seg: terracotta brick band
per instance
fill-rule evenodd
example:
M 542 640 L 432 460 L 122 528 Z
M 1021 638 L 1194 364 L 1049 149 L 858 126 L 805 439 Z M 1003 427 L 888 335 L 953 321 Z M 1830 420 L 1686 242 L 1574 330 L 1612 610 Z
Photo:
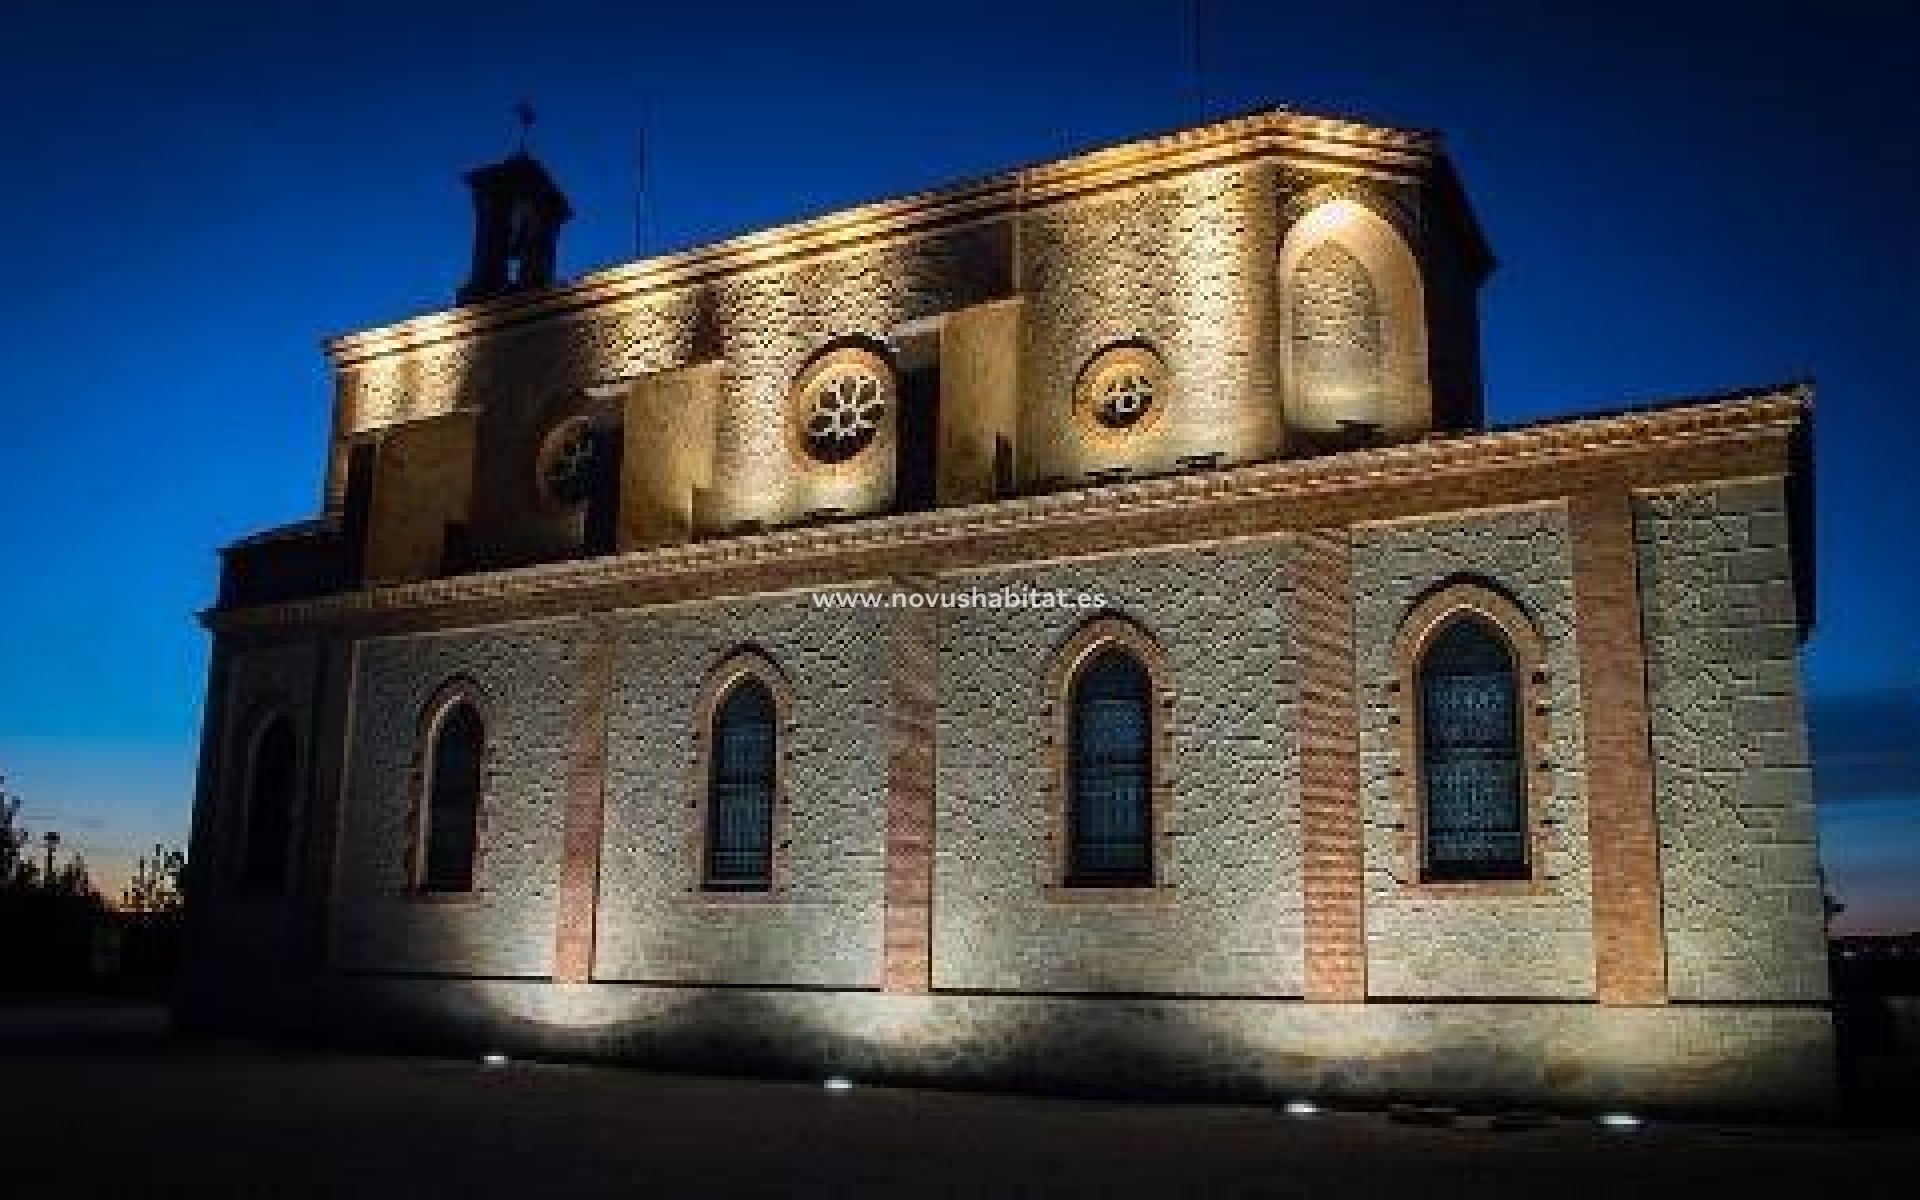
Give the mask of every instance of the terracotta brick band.
M 1650 752 L 1644 656 L 1631 496 L 1624 486 L 1594 487 L 1575 494 L 1568 503 L 1579 649 L 1589 821 L 1596 993 L 1602 1005 L 1647 1005 L 1667 1002 L 1658 830 Z
M 1305 996 L 1310 1002 L 1359 1003 L 1366 996 L 1366 963 L 1351 570 L 1351 550 L 1346 535 L 1314 533 L 1301 538 L 1293 570 L 1301 663 L 1300 723 L 1303 854 Z
M 937 695 L 937 620 L 932 609 L 902 609 L 892 614 L 889 737 L 889 790 L 886 817 L 882 988 L 888 993 L 925 994 L 931 990 L 932 869 L 935 771 L 934 730 Z M 902 591 L 926 591 L 926 580 L 902 579 L 895 585 Z
M 574 712 L 564 799 L 561 870 L 558 897 L 553 976 L 558 983 L 589 982 L 593 975 L 601 848 L 604 823 L 604 788 L 607 710 L 613 674 L 614 646 L 604 629 L 595 635 L 583 674 L 582 690 Z

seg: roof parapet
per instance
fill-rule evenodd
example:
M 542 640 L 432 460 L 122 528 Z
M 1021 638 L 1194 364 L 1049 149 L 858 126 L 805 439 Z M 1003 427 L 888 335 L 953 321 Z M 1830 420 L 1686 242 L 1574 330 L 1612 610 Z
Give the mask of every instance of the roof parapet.
M 1398 128 L 1271 108 L 1190 128 L 1106 146 L 956 184 L 823 214 L 681 251 L 602 268 L 550 289 L 430 313 L 328 338 L 323 348 L 337 367 L 585 310 L 798 256 L 826 253 L 850 244 L 986 220 L 1008 212 L 1260 153 L 1291 155 L 1349 168 L 1417 174 L 1440 154 L 1440 136 L 1432 131 Z

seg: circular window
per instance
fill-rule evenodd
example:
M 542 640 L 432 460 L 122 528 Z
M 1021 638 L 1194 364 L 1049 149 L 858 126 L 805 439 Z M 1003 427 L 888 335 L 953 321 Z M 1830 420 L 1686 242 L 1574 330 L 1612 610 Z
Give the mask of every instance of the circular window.
M 1151 375 L 1143 370 L 1122 370 L 1108 373 L 1100 383 L 1093 401 L 1093 417 L 1101 424 L 1114 429 L 1128 428 L 1145 418 L 1154 403 L 1155 383 Z
M 795 389 L 791 422 L 795 443 L 811 463 L 836 468 L 851 462 L 885 434 L 893 389 L 891 371 L 883 360 L 869 351 L 849 348 L 828 353 L 805 371 Z
M 574 509 L 586 504 L 592 486 L 595 449 L 594 430 L 587 418 L 574 418 L 560 424 L 546 438 L 538 458 L 536 480 L 540 494 L 550 504 L 561 509 Z
M 1097 355 L 1083 371 L 1075 396 L 1075 414 L 1084 431 L 1101 438 L 1122 437 L 1143 431 L 1157 422 L 1168 401 L 1168 385 L 1164 363 L 1150 350 L 1136 344 L 1110 348 Z

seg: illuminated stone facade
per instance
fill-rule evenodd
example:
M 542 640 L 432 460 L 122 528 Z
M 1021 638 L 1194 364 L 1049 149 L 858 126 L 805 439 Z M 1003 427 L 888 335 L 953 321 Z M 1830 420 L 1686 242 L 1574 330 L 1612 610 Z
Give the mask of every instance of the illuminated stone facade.
M 1492 260 L 1433 137 L 1276 111 L 612 269 L 335 340 L 334 442 L 322 517 L 225 552 L 194 835 L 196 958 L 184 1011 L 193 1020 L 341 1038 L 895 1078 L 1199 1093 L 1735 1107 L 1817 1106 L 1831 1087 L 1823 932 L 1796 648 L 1806 626 L 1807 390 L 1799 385 L 1501 431 L 1482 428 L 1475 293 Z M 1441 821 L 1423 630 L 1475 620 L 1505 647 L 1511 736 L 1489 750 L 1517 815 L 1500 871 L 1442 871 L 1430 846 Z M 1111 652 L 1139 671 L 1138 870 L 1124 878 L 1075 876 L 1085 828 L 1081 672 Z M 718 887 L 710 865 L 731 745 L 717 713 L 743 678 L 770 697 L 758 875 Z M 417 864 L 435 814 L 459 811 L 477 834 L 471 889 L 425 887 Z M 457 702 L 485 727 L 475 794 L 452 796 L 435 777 L 436 721 Z M 284 887 L 237 887 L 252 811 L 292 807 Z M 297 795 L 261 795 L 248 760 L 258 727 L 280 716 L 297 730 Z M 952 597 L 1059 590 L 1075 606 L 955 608 Z M 822 596 L 945 595 L 948 607 L 829 607 Z

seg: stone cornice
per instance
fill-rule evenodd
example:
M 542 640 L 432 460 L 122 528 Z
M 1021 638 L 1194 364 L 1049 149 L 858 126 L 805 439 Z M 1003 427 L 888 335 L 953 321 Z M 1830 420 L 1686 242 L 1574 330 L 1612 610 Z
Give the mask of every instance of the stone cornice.
M 1261 155 L 1274 155 L 1329 167 L 1410 176 L 1423 170 L 1439 151 L 1436 135 L 1275 109 L 1097 150 L 948 187 L 848 209 L 687 250 L 592 272 L 570 283 L 542 291 L 429 314 L 328 339 L 324 346 L 335 367 L 341 368 L 512 327 L 580 314 L 647 295 L 795 258 L 824 255 L 854 245 L 968 225 L 1004 215 L 1018 207 L 1031 207 Z
M 1569 494 L 1581 472 L 1606 473 L 1636 487 L 1788 470 L 1786 447 L 1811 410 L 1811 388 L 1794 385 L 1696 403 L 1198 473 L 1174 475 L 997 502 L 787 529 L 611 556 L 443 578 L 261 607 L 208 611 L 201 620 L 220 634 L 327 629 L 370 631 L 395 622 L 414 627 L 448 626 L 507 607 L 519 612 L 561 612 L 850 583 L 904 571 L 952 571 L 1305 528 Z

